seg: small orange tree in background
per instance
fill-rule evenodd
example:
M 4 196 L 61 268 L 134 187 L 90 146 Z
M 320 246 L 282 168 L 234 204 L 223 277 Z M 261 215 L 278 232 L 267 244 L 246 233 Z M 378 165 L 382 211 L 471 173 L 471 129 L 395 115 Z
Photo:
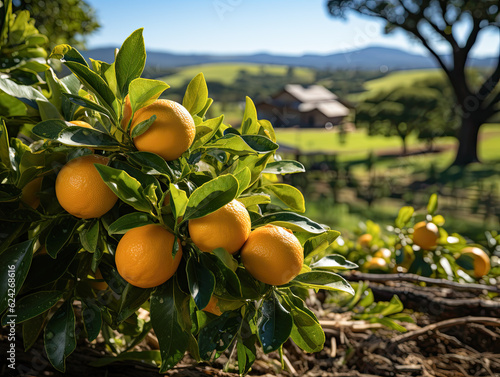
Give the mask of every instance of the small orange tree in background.
M 304 198 L 296 188 L 279 182 L 278 176 L 305 171 L 300 162 L 280 160 L 273 126 L 267 121 L 258 119 L 254 104 L 248 97 L 240 129 L 224 124 L 224 117 L 206 118 L 212 102 L 202 73 L 190 82 L 181 104 L 157 99 L 169 87 L 165 82 L 140 78 L 147 58 L 141 28 L 130 35 L 117 52 L 114 64 L 92 60 L 90 66 L 77 50 L 66 44 L 54 48 L 50 58 L 59 59 L 72 73 L 60 80 L 47 65 L 45 81 L 30 87 L 5 77 L 0 80 L 0 89 L 25 103 L 31 116 L 22 118 L 30 144 L 8 135 L 4 120 L 0 124 L 1 226 L 0 243 L 0 312 L 5 326 L 10 314 L 17 314 L 17 323 L 22 325 L 25 350 L 31 347 L 43 331 L 46 354 L 54 367 L 64 372 L 66 359 L 75 349 L 79 336 L 92 341 L 101 333 L 110 349 L 121 359 L 145 359 L 149 356 L 124 352 L 133 348 L 154 328 L 161 351 L 151 356 L 163 372 L 175 366 L 188 350 L 196 360 L 214 360 L 230 346 L 235 347 L 240 375 L 247 373 L 256 357 L 256 346 L 261 345 L 265 353 L 279 350 L 289 337 L 305 352 L 321 351 L 326 338 L 314 313 L 304 305 L 304 288 L 337 290 L 353 294 L 351 286 L 334 271 L 357 267 L 339 255 L 322 255 L 340 234 L 299 214 L 305 210 Z M 150 318 L 137 315 L 140 309 L 150 312 Z

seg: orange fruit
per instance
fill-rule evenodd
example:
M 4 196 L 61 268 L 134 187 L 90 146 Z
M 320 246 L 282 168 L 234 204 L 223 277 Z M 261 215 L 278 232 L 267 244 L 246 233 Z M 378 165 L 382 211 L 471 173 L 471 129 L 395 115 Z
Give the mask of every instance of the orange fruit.
M 382 270 L 387 270 L 388 266 L 388 265 L 385 259 L 380 257 L 373 257 L 372 259 L 368 261 L 363 265 L 364 269 L 369 270 L 367 271 Z
M 160 99 L 151 104 L 136 111 L 133 118 L 130 132 L 140 123 L 150 118 L 151 116 L 156 115 L 156 119 L 146 132 L 134 138 L 134 144 L 139 151 L 144 151 L 156 153 L 168 161 L 174 160 L 180 157 L 191 145 L 194 140 L 196 131 L 194 121 L 188 110 L 178 103 L 173 101 Z
M 42 181 L 43 177 L 39 177 L 34 179 L 24 186 L 22 190 L 21 201 L 28 205 L 34 209 L 38 207 L 40 203 L 40 199 L 38 195 L 41 189 Z
M 182 257 L 182 249 L 179 241 L 179 249 L 174 258 L 172 256 L 172 252 L 175 236 L 159 224 L 150 224 L 138 227 L 127 231 L 118 244 L 115 255 L 115 260 L 118 272 L 126 281 L 135 286 L 143 288 L 151 288 L 162 284 L 174 275 Z
M 217 297 L 213 296 L 212 296 L 209 302 L 205 308 L 201 310 L 214 314 L 218 316 L 222 315 L 222 312 L 217 304 L 218 304 L 218 300 Z
M 467 247 L 463 249 L 462 248 L 461 253 L 472 257 L 474 261 L 474 274 L 476 278 L 480 278 L 488 273 L 491 267 L 490 259 L 486 253 L 481 249 L 477 247 Z
M 130 120 L 132 114 L 132 110 L 129 95 L 127 94 L 125 98 L 124 106 L 123 111 L 121 123 L 122 128 L 125 130 Z
M 88 128 L 92 129 L 93 127 L 88 123 L 84 121 L 74 120 L 70 122 L 72 124 L 81 127 Z
M 91 287 L 96 290 L 104 290 L 108 288 L 108 284 L 104 281 L 97 282 L 95 281 L 91 281 Z M 103 277 L 99 269 L 98 269 L 95 274 L 95 279 L 102 280 L 103 278 Z
M 369 246 L 373 239 L 373 235 L 367 233 L 362 235 L 358 238 L 358 243 L 363 247 L 369 247 Z
M 422 221 L 414 225 L 413 238 L 413 242 L 417 245 L 423 249 L 428 250 L 433 248 L 437 246 L 437 241 L 439 237 L 439 231 L 437 226 L 434 223 Z
M 62 168 L 57 177 L 55 186 L 56 196 L 61 206 L 69 213 L 77 217 L 85 219 L 100 217 L 110 210 L 114 205 L 118 198 L 104 182 L 101 177 L 94 164 L 98 164 L 107 165 L 109 158 L 98 155 L 87 155 L 76 158 L 70 161 Z
M 379 257 L 385 259 L 389 259 L 392 257 L 392 253 L 389 249 L 385 248 L 381 248 L 376 252 L 374 253 L 374 257 Z
M 286 229 L 278 226 L 268 224 L 253 231 L 241 250 L 241 256 L 244 266 L 251 275 L 258 280 L 267 284 L 274 285 L 282 285 L 287 283 L 297 276 L 301 271 L 304 260 L 303 250 L 300 243 L 291 230 Z
M 218 248 L 223 248 L 228 252 L 233 254 L 239 250 L 247 240 L 251 231 L 251 220 L 248 212 L 243 204 L 234 199 L 232 201 L 221 208 L 210 214 L 201 218 L 189 220 L 188 225 L 190 235 L 193 242 L 201 251 L 210 252 Z

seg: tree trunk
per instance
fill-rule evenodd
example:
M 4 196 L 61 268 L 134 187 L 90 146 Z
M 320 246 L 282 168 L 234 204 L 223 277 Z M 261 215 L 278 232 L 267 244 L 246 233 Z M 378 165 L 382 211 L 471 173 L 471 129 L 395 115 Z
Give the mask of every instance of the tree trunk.
M 402 143 L 402 155 L 405 156 L 406 156 L 407 152 L 406 135 L 405 137 L 401 137 Z
M 459 144 L 457 151 L 456 157 L 453 165 L 464 166 L 471 163 L 475 162 L 479 162 L 477 154 L 478 137 L 479 129 L 482 123 L 471 117 L 462 119 L 462 124 L 460 129 L 458 138 Z

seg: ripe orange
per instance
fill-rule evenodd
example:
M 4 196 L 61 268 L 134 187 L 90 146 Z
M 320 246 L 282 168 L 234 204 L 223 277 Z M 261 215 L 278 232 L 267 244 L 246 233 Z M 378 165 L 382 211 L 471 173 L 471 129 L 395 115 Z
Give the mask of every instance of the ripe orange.
M 467 247 L 462 249 L 460 253 L 471 256 L 474 260 L 474 274 L 476 278 L 480 278 L 488 273 L 491 267 L 490 260 L 487 254 L 481 249 L 477 247 Z
M 88 128 L 92 129 L 93 127 L 88 123 L 84 121 L 74 120 L 70 122 L 70 123 L 74 125 L 86 128 Z
M 180 157 L 191 145 L 194 139 L 196 133 L 194 120 L 186 108 L 176 102 L 168 100 L 158 100 L 151 104 L 138 110 L 134 115 L 131 126 L 131 131 L 140 123 L 155 115 L 157 118 L 147 131 L 134 139 L 134 144 L 138 150 L 156 153 L 168 161 L 174 160 Z
M 385 259 L 380 257 L 373 257 L 372 259 L 368 261 L 363 265 L 364 269 L 369 270 L 367 271 L 383 270 L 387 270 L 388 266 L 388 265 Z
M 389 259 L 392 257 L 392 253 L 389 249 L 385 248 L 381 248 L 376 252 L 374 253 L 374 257 L 379 257 L 385 259 Z
M 175 236 L 159 224 L 149 224 L 143 226 L 137 227 L 127 231 L 118 244 L 115 255 L 115 259 L 118 272 L 126 281 L 135 286 L 143 288 L 151 288 L 162 284 L 170 278 L 176 271 L 182 257 L 182 249 L 179 240 L 179 250 L 173 259 L 172 252 Z
M 303 250 L 301 244 L 295 236 L 292 231 L 278 226 L 268 224 L 253 231 L 248 238 L 241 251 L 242 262 L 249 273 L 258 280 L 267 284 L 274 285 L 283 285 L 290 281 L 300 273 L 304 260 Z
M 213 296 L 212 296 L 207 306 L 203 309 L 202 310 L 206 312 L 208 312 L 214 314 L 218 316 L 222 315 L 222 312 L 218 305 L 218 301 L 217 297 Z
M 57 176 L 55 188 L 57 198 L 61 206 L 69 213 L 77 217 L 85 219 L 100 217 L 110 210 L 114 205 L 118 198 L 104 182 L 101 177 L 94 164 L 98 164 L 107 165 L 109 158 L 98 155 L 87 155 L 70 160 L 61 170 Z
M 22 190 L 21 201 L 28 205 L 34 209 L 38 207 L 40 203 L 40 199 L 38 195 L 41 189 L 42 181 L 43 177 L 39 177 L 34 179 L 24 186 Z
M 188 225 L 190 235 L 193 242 L 201 251 L 210 252 L 218 248 L 223 248 L 230 253 L 233 254 L 239 250 L 248 238 L 251 231 L 251 220 L 248 212 L 243 204 L 234 199 L 232 201 L 216 211 L 206 216 L 197 219 L 189 220 Z
M 439 231 L 437 226 L 434 223 L 422 221 L 414 225 L 413 239 L 413 243 L 417 245 L 423 249 L 428 250 L 433 248 L 437 246 L 437 241 L 439 237 Z
M 358 238 L 358 243 L 363 247 L 369 247 L 369 246 L 373 239 L 373 235 L 367 233 L 362 235 Z

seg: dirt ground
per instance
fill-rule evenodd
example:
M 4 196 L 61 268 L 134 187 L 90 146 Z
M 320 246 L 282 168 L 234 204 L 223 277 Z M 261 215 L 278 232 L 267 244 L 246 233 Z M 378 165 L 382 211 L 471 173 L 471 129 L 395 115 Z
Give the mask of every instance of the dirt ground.
M 249 376 L 298 376 L 323 377 L 420 376 L 454 377 L 465 376 L 500 376 L 500 300 L 497 296 L 500 291 L 500 287 L 488 287 L 472 284 L 459 289 L 449 282 L 436 280 L 434 284 L 423 285 L 410 279 L 399 280 L 385 274 L 383 278 L 365 274 L 350 276 L 351 281 L 361 278 L 369 283 L 376 299 L 385 301 L 394 294 L 398 295 L 414 320 L 415 324 L 405 324 L 409 332 L 401 333 L 374 324 L 351 320 L 351 313 L 343 313 L 325 301 L 326 295 L 321 290 L 317 296 L 312 296 L 308 303 L 318 316 L 326 334 L 325 347 L 320 353 L 305 354 L 290 340 L 284 345 L 284 369 L 276 352 L 268 355 L 259 354 Z M 41 340 L 26 353 L 22 348 L 22 340 L 17 336 L 16 364 L 23 367 L 14 373 L 7 369 L 3 359 L 0 363 L 0 375 L 43 376 L 144 377 L 158 375 L 158 368 L 151 364 L 136 362 L 121 362 L 98 368 L 90 367 L 88 363 L 105 355 L 103 344 L 81 344 L 67 360 L 67 373 L 63 374 L 51 368 L 44 353 Z M 168 372 L 168 376 L 182 377 L 215 376 L 236 376 L 236 374 L 222 371 L 230 353 L 226 353 L 213 364 L 197 364 L 188 354 L 175 369 Z M 149 341 L 140 345 L 141 350 L 155 348 L 154 337 L 150 337 Z M 0 338 L 0 350 L 2 355 L 7 354 L 7 340 Z

